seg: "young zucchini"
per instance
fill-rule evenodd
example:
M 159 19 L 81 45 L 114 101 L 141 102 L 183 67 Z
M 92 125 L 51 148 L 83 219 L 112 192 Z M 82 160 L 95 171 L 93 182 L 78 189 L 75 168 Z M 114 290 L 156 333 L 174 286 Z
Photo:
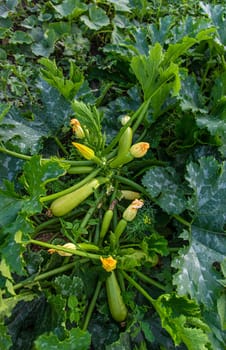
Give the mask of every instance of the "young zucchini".
M 95 191 L 101 184 L 106 183 L 108 179 L 104 177 L 99 177 L 97 178 L 92 180 L 86 184 L 72 192 L 65 195 L 53 201 L 50 207 L 51 212 L 55 216 L 62 216 L 68 213 L 73 209 L 79 205 L 81 203 Z
M 115 234 L 116 240 L 118 241 L 121 235 L 125 230 L 127 225 L 127 221 L 123 218 L 117 223 L 117 225 L 114 232 Z
M 132 144 L 133 136 L 133 131 L 131 127 L 127 127 L 126 129 L 120 138 L 119 141 L 118 146 L 119 144 L 118 151 L 118 156 L 122 154 L 126 154 L 129 150 Z
M 125 320 L 128 312 L 125 304 L 122 297 L 120 288 L 114 271 L 112 271 L 110 276 L 107 278 L 106 283 L 106 287 L 108 303 L 111 314 L 113 319 L 118 322 L 121 322 Z
M 113 218 L 113 210 L 109 209 L 105 212 L 105 213 L 102 221 L 100 233 L 100 240 L 102 241 L 104 238 L 110 226 L 112 218 Z
M 130 154 L 129 150 L 127 153 L 122 152 L 113 159 L 110 163 L 110 167 L 112 168 L 116 168 L 120 167 L 125 164 L 133 160 L 135 158 Z
M 121 136 L 119 140 L 118 147 L 118 151 L 117 155 L 110 163 L 110 167 L 112 168 L 116 168 L 126 163 L 131 161 L 134 157 L 129 153 L 130 148 L 132 144 L 133 135 L 133 131 L 131 127 L 127 127 L 126 129 Z

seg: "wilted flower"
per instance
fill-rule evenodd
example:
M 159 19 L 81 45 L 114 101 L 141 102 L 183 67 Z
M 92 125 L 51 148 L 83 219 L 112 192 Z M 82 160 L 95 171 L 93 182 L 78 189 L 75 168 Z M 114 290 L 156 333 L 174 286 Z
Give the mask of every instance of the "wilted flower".
M 81 139 L 85 137 L 85 134 L 83 128 L 82 128 L 80 123 L 77 119 L 73 118 L 72 120 L 71 118 L 70 124 L 72 127 L 73 132 L 76 134 L 77 138 Z
M 72 141 L 73 146 L 75 146 L 85 159 L 90 160 L 91 160 L 95 158 L 95 154 L 93 150 L 87 146 L 84 145 L 79 143 L 73 142 Z
M 130 154 L 131 153 L 133 157 L 138 158 L 143 157 L 147 152 L 150 146 L 149 143 L 145 142 L 140 142 L 138 143 L 137 143 L 131 146 L 130 150 Z
M 108 272 L 110 272 L 116 268 L 117 260 L 116 260 L 111 256 L 110 256 L 107 258 L 100 257 L 100 259 L 102 263 L 102 267 Z
M 48 251 L 50 254 L 57 253 L 62 256 L 72 256 L 73 254 L 56 249 L 51 248 L 51 249 L 48 250 Z M 70 243 L 67 243 L 62 246 L 63 248 L 71 249 L 75 250 L 76 248 L 75 244 L 68 242 Z M 61 247 L 61 246 L 57 245 L 57 247 Z
M 135 199 L 125 210 L 123 213 L 123 219 L 130 222 L 131 221 L 135 219 L 138 209 L 142 208 L 142 207 L 144 204 L 143 200 Z

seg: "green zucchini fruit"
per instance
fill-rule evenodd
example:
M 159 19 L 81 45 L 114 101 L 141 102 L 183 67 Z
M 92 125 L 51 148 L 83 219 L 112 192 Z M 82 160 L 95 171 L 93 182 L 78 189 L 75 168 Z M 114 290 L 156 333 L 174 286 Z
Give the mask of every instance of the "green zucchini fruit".
M 108 303 L 110 311 L 111 314 L 113 319 L 118 322 L 121 322 L 125 320 L 127 316 L 128 311 L 122 297 L 120 287 L 117 280 L 116 276 L 115 271 L 112 271 L 110 276 L 107 278 L 106 283 L 106 287 Z
M 105 212 L 102 222 L 100 232 L 100 239 L 103 240 L 110 226 L 112 218 L 113 218 L 113 210 L 109 209 Z
M 59 217 L 57 216 L 62 216 L 68 213 L 75 208 L 80 204 L 94 192 L 101 184 L 105 183 L 108 179 L 104 177 L 99 177 L 94 179 L 93 179 L 84 185 L 74 191 L 56 199 L 51 203 L 50 209 L 53 215 Z

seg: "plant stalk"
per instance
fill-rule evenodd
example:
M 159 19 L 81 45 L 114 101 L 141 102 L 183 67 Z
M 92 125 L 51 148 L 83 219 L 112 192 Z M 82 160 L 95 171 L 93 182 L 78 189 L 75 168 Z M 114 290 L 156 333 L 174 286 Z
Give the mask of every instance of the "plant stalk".
M 49 249 L 53 249 L 57 251 L 61 251 L 75 255 L 91 259 L 100 260 L 100 255 L 86 252 L 87 251 L 76 249 L 69 249 L 59 245 L 55 245 L 44 242 L 37 240 L 31 239 L 27 241 L 22 241 L 21 243 L 26 245 L 31 244 L 32 244 L 44 247 Z
M 34 277 L 30 277 L 27 279 L 14 285 L 14 290 L 15 290 L 19 289 L 28 285 L 30 285 L 42 280 L 46 279 L 55 275 L 66 271 L 69 270 L 74 267 L 77 263 L 77 260 L 76 262 L 70 263 L 54 269 L 50 271 L 46 272 Z M 80 261 L 81 263 L 81 260 Z
M 114 178 L 120 183 L 122 183 L 129 186 L 145 195 L 149 197 L 150 197 L 149 193 L 144 189 L 144 187 L 129 179 L 119 175 L 114 175 Z
M 160 283 L 149 277 L 144 274 L 136 269 L 133 270 L 133 271 L 139 278 L 145 282 L 147 282 L 147 283 L 152 285 L 166 292 L 166 287 Z
M 102 283 L 102 281 L 98 280 L 95 291 L 93 295 L 92 299 L 89 305 L 86 315 L 82 328 L 82 330 L 87 330 L 89 322 L 91 318 L 93 311 L 94 310 L 97 298 L 101 289 Z
M 0 146 L 0 152 L 4 153 L 10 156 L 20 159 L 29 161 L 32 157 L 33 156 L 26 155 L 18 152 L 12 151 L 4 147 Z M 75 166 L 86 166 L 93 165 L 94 163 L 93 161 L 85 160 L 77 161 L 61 159 L 62 158 L 55 158 L 61 163 L 62 163 Z M 49 158 L 41 158 L 41 162 L 46 162 L 52 160 Z M 53 157 L 54 159 L 54 156 Z
M 135 287 L 149 302 L 150 300 L 150 302 L 154 307 L 156 306 L 156 302 L 155 299 L 152 298 L 138 283 L 130 276 L 123 270 L 121 270 L 122 275 L 127 279 L 129 283 Z
M 191 228 L 191 224 L 180 216 L 176 214 L 174 214 L 173 217 L 174 218 L 181 223 L 186 226 L 190 229 Z

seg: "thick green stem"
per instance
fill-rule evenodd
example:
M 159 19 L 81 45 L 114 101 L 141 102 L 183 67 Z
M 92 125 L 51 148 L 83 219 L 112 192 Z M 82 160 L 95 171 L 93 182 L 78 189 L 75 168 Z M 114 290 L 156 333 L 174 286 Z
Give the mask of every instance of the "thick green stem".
M 4 153 L 11 156 L 24 160 L 30 160 L 31 158 L 31 156 L 26 155 L 16 152 L 9 150 L 4 147 L 0 147 L 0 152 Z
M 95 291 L 93 295 L 92 299 L 89 305 L 83 325 L 82 329 L 85 330 L 87 330 L 88 326 L 90 320 L 94 309 L 96 304 L 96 301 L 98 297 L 102 284 L 102 281 L 98 280 Z
M 68 156 L 68 153 L 64 146 L 61 142 L 57 136 L 55 136 L 53 137 L 55 141 L 58 146 L 62 151 L 64 154 L 64 155 Z
M 28 155 L 27 155 L 13 151 L 10 150 L 4 147 L 0 146 L 0 152 L 1 152 L 13 157 L 24 160 L 28 160 L 28 161 L 33 157 Z M 67 160 L 59 158 L 56 158 L 56 160 L 57 160 L 61 163 L 67 164 L 75 166 L 86 166 L 93 165 L 94 163 L 93 161 L 83 160 L 79 161 Z M 41 158 L 41 162 L 46 162 L 51 160 L 52 159 L 46 158 Z
M 49 195 L 41 197 L 40 200 L 41 202 L 45 202 L 48 201 L 53 200 L 60 197 L 64 195 L 72 192 L 84 185 L 96 176 L 101 170 L 99 167 L 98 169 L 96 169 L 91 173 L 84 178 L 84 179 L 72 186 L 66 189 L 56 193 Z
M 141 123 L 145 116 L 147 112 L 151 99 L 150 97 L 147 101 L 143 102 L 143 103 L 139 109 L 135 112 L 131 119 L 132 119 L 132 123 L 136 118 L 136 121 L 132 128 L 133 130 L 133 132 L 135 132 Z
M 52 225 L 54 225 L 58 223 L 60 223 L 58 218 L 53 218 L 47 221 L 45 221 L 41 223 L 35 228 L 34 233 L 35 234 L 36 234 L 43 230 Z
M 180 216 L 176 214 L 174 214 L 173 217 L 178 221 L 189 228 L 190 230 L 191 224 Z
M 98 200 L 96 201 L 95 205 L 91 206 L 84 217 L 80 225 L 80 229 L 84 229 L 86 226 L 88 222 L 93 215 L 93 214 L 102 201 L 104 197 L 107 194 L 104 192 L 102 192 L 102 194 Z M 99 242 L 97 241 L 99 240 L 95 241 L 95 242 Z M 97 232 L 96 233 L 97 235 Z
M 135 269 L 133 271 L 139 278 L 145 282 L 147 282 L 147 283 L 152 285 L 164 291 L 166 291 L 166 287 L 160 283 L 151 278 L 147 276 L 141 272 Z
M 150 301 L 150 302 L 154 307 L 156 306 L 156 302 L 155 299 L 152 298 L 138 283 L 130 276 L 123 270 L 121 270 L 122 275 L 127 279 L 129 283 L 135 287 L 146 299 Z
M 53 249 L 56 251 L 61 251 L 75 255 L 80 256 L 91 259 L 100 260 L 100 255 L 96 254 L 89 253 L 83 250 L 75 249 L 69 249 L 59 245 L 55 245 L 44 242 L 38 240 L 30 239 L 31 240 L 20 242 L 25 245 L 32 244 L 44 247 L 49 249 Z
M 114 175 L 114 178 L 120 183 L 122 183 L 129 186 L 145 195 L 150 197 L 149 193 L 144 189 L 145 188 L 135 182 L 131 180 L 129 180 L 129 179 L 119 175 Z
M 116 272 L 117 277 L 120 287 L 121 291 L 124 292 L 126 291 L 124 278 L 122 274 L 121 275 L 121 270 L 117 269 Z
M 71 269 L 79 262 L 75 261 L 77 262 L 70 263 L 57 268 L 50 271 L 46 272 L 34 277 L 33 276 L 21 282 L 20 282 L 13 287 L 15 291 L 16 290 L 22 288 L 35 283 L 39 281 L 44 280 L 57 274 L 59 274 Z M 87 261 L 87 259 L 84 260 Z M 81 263 L 81 260 L 80 261 Z

